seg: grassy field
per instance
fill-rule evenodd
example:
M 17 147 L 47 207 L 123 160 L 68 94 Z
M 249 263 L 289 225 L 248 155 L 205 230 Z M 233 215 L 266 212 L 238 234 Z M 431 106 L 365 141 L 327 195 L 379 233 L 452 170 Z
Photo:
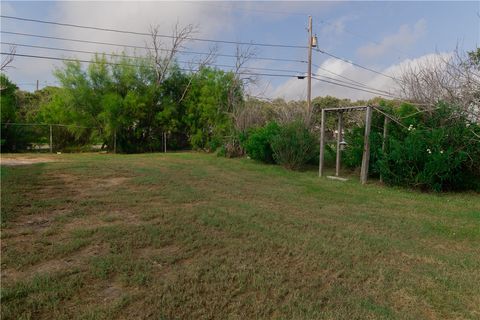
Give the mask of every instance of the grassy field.
M 163 319 L 251 319 L 264 318 L 287 319 L 480 319 L 480 196 L 476 194 L 425 194 L 371 184 L 363 188 L 357 181 L 340 182 L 317 178 L 316 172 L 291 172 L 277 166 L 262 165 L 246 159 L 226 159 L 204 154 L 180 153 L 176 154 L 114 155 L 95 154 L 55 155 L 57 162 L 53 162 L 2 168 L 1 299 L 1 319 L 131 319 L 140 318 Z

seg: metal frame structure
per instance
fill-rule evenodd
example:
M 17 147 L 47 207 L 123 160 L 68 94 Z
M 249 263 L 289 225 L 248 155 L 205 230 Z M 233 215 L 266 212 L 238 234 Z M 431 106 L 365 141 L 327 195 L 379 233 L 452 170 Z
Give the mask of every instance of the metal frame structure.
M 366 110 L 364 142 L 360 179 L 362 184 L 366 184 L 368 176 L 368 171 L 370 156 L 370 143 L 369 139 L 371 126 L 373 106 L 356 106 L 352 107 L 330 108 L 322 109 L 321 114 L 320 143 L 319 168 L 319 176 L 323 177 L 324 161 L 325 137 L 325 130 L 326 112 L 334 112 L 338 113 L 338 130 L 337 139 L 336 162 L 336 176 L 338 177 L 340 169 L 341 159 L 341 146 L 343 126 L 343 113 L 346 112 L 362 110 Z

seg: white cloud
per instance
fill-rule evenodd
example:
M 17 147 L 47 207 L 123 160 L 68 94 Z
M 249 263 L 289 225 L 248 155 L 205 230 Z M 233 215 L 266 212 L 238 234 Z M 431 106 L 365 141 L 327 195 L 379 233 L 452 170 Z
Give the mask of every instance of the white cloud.
M 340 81 L 347 81 L 324 70 L 325 69 L 375 89 L 386 91 L 396 96 L 399 95 L 399 89 L 394 80 L 379 74 L 375 74 L 366 70 L 358 68 L 346 62 L 331 58 L 323 62 L 318 70 L 314 73 L 326 80 L 325 76 L 338 79 Z M 340 98 L 348 98 L 352 100 L 368 99 L 379 95 L 343 87 L 327 83 L 312 79 L 312 97 L 329 95 Z M 270 87 L 266 94 L 270 98 L 283 98 L 287 100 L 292 100 L 305 99 L 305 95 L 307 83 L 306 79 L 300 80 L 293 78 L 274 88 Z M 384 74 L 397 78 L 409 67 L 413 67 L 430 63 L 435 63 L 449 57 L 450 53 L 432 53 L 413 59 L 407 59 L 397 64 L 394 64 L 380 71 Z M 358 86 L 355 83 L 351 86 Z
M 427 25 L 425 19 L 421 19 L 412 26 L 406 25 L 402 25 L 396 33 L 389 35 L 385 36 L 379 43 L 374 43 L 368 44 L 359 48 L 357 52 L 361 57 L 366 58 L 375 58 L 383 55 L 393 50 L 400 49 L 413 45 L 417 41 L 427 34 Z
M 143 32 L 148 32 L 150 25 L 159 25 L 161 34 L 171 35 L 173 26 L 178 22 L 182 26 L 192 24 L 198 27 L 199 33 L 194 36 L 205 38 L 220 38 L 219 34 L 233 30 L 234 22 L 233 11 L 227 8 L 221 8 L 221 15 L 214 5 L 207 5 L 203 3 L 188 2 L 125 2 L 121 1 L 111 2 L 73 2 L 65 1 L 50 3 L 48 14 L 38 18 L 42 19 L 82 25 Z M 145 47 L 150 40 L 147 36 L 98 31 L 61 26 L 44 25 L 33 23 L 20 23 L 12 20 L 2 19 L 2 29 L 12 31 L 101 42 L 115 43 Z M 45 60 L 37 60 L 28 58 L 16 57 L 12 68 L 7 71 L 12 80 L 17 83 L 34 82 L 38 79 L 42 82 L 47 81 L 51 83 L 55 80 L 52 74 L 54 67 L 62 65 L 61 61 Z M 18 37 L 6 39 L 2 34 L 2 41 L 13 39 L 16 42 L 69 49 L 111 53 L 124 51 L 122 47 L 52 40 Z M 17 47 L 17 53 L 40 55 L 90 60 L 92 55 L 87 53 L 53 52 L 48 50 Z M 206 51 L 213 44 L 200 42 L 189 42 L 187 47 L 196 51 Z M 1 5 L 2 13 L 16 16 L 14 4 L 2 1 Z M 144 49 L 136 49 L 136 54 L 144 54 Z M 165 39 L 165 46 L 169 47 L 170 39 Z M 26 17 L 35 17 L 30 13 L 26 13 Z M 2 45 L 2 50 L 7 50 L 8 46 Z M 33 86 L 21 87 L 30 90 Z M 30 10 L 39 5 L 34 3 Z M 129 54 L 133 54 L 133 50 L 127 50 Z M 189 56 L 189 61 L 196 56 Z

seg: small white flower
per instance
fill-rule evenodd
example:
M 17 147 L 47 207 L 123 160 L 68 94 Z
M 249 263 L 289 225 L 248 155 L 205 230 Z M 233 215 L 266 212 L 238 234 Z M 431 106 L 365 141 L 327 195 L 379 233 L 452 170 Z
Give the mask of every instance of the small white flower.
M 432 153 L 430 149 L 428 147 L 426 151 L 430 154 Z
M 466 127 L 469 127 L 470 125 L 470 123 L 468 123 L 467 122 Z
M 441 150 L 440 153 L 443 154 L 444 152 L 445 151 Z

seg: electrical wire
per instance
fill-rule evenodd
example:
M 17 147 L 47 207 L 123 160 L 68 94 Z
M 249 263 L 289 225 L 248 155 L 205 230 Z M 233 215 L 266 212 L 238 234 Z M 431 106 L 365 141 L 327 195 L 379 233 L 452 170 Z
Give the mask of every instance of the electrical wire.
M 12 16 L 4 15 L 0 15 L 1 18 L 22 21 L 40 23 L 45 24 L 62 26 L 66 27 L 70 27 L 93 30 L 126 34 L 138 35 L 145 36 L 152 36 L 152 34 L 143 32 L 132 31 L 109 28 L 98 27 L 67 23 L 35 19 Z M 304 49 L 309 48 L 306 46 L 294 45 L 282 44 L 278 44 L 253 42 L 245 42 L 226 40 L 219 40 L 203 38 L 189 37 L 184 38 L 192 41 L 207 42 L 229 44 L 243 45 L 268 47 L 287 48 Z M 168 35 L 157 34 L 156 36 L 160 38 L 165 38 L 176 39 L 176 36 Z
M 335 59 L 343 61 L 348 63 L 359 68 L 361 68 L 368 71 L 391 79 L 398 82 L 402 82 L 401 80 L 394 77 L 381 72 L 361 65 L 345 58 L 335 55 L 324 50 L 318 49 L 317 51 L 321 53 L 329 56 Z
M 67 49 L 63 48 L 43 46 L 20 44 L 9 42 L 1 42 L 2 44 L 19 46 L 22 47 L 26 47 L 60 51 L 80 53 L 97 54 L 98 52 L 82 50 Z M 321 67 L 321 66 L 315 64 L 311 64 L 320 69 L 352 82 L 353 83 L 345 83 L 363 87 L 369 90 L 372 90 L 387 94 L 391 93 L 382 90 L 371 87 L 349 78 L 338 74 Z M 253 67 L 249 67 L 246 69 L 258 70 L 273 71 L 293 73 L 298 74 L 303 72 L 283 69 L 265 68 Z M 105 55 L 110 56 L 123 56 L 131 58 L 138 58 L 134 56 L 116 54 L 110 54 L 104 53 Z M 233 66 L 219 64 L 209 64 L 212 66 L 231 68 L 236 68 Z M 336 79 L 325 76 L 322 77 L 331 80 L 343 82 L 340 80 Z M 201 62 L 193 62 L 193 64 L 201 65 Z M 312 73 L 312 75 L 317 76 L 317 77 L 322 75 Z M 179 61 L 181 63 L 191 63 L 191 62 Z
M 323 82 L 351 89 L 365 92 L 379 95 L 391 98 L 395 98 L 393 95 L 381 94 L 377 92 L 356 87 L 331 81 L 322 79 L 316 77 L 312 77 L 312 79 L 314 79 Z
M 66 61 L 88 63 L 96 63 L 98 64 L 103 63 L 109 65 L 122 65 L 121 63 L 93 61 L 77 59 L 46 56 L 34 55 L 23 54 L 15 53 L 14 56 L 30 58 L 42 59 L 60 61 Z M 395 98 L 394 96 L 380 93 L 374 91 L 356 87 L 346 84 L 323 79 L 316 77 L 311 77 L 314 79 L 323 82 L 338 86 L 373 94 L 375 95 L 388 97 L 391 98 Z M 295 78 L 299 77 L 294 75 L 288 74 L 278 74 L 264 73 L 242 72 L 235 73 L 239 75 L 262 76 L 274 77 Z M 180 70 L 190 72 L 197 72 L 200 70 L 192 70 L 183 68 L 179 68 Z M 10 53 L 4 52 L 0 52 L 0 55 L 10 55 Z M 130 66 L 138 67 L 140 65 L 132 64 L 123 64 Z
M 68 38 L 42 35 L 16 32 L 0 30 L 0 33 L 14 35 L 32 37 L 46 39 L 66 41 L 72 42 L 93 44 L 100 45 L 114 46 L 134 49 L 151 50 L 155 48 L 146 46 L 139 46 L 107 42 L 96 41 L 77 39 Z M 288 59 L 281 58 L 263 57 L 250 57 L 250 59 L 255 60 L 279 61 L 283 62 L 308 63 L 308 62 L 304 60 Z M 177 50 L 177 52 L 187 54 L 204 55 L 208 55 L 212 53 L 208 52 L 203 52 L 183 50 Z M 221 54 L 215 53 L 214 55 L 221 57 L 228 57 L 237 58 L 237 56 L 232 54 Z M 158 51 L 164 51 L 168 52 L 171 50 L 159 48 Z
M 131 31 L 108 28 L 81 25 L 42 20 L 11 16 L 4 15 L 0 15 L 2 18 L 47 24 L 56 25 L 101 31 L 147 36 L 151 36 L 151 34 L 142 32 Z M 231 44 L 236 44 L 254 46 L 274 47 L 307 49 L 309 48 L 306 46 L 279 44 L 273 44 L 249 42 L 242 42 L 226 40 L 219 40 L 199 38 L 190 37 L 186 37 L 186 39 L 196 41 Z M 350 60 L 338 56 L 324 50 L 318 50 L 318 51 L 331 57 L 348 63 L 360 68 L 391 79 L 400 82 L 401 80 L 371 68 L 363 66 Z M 159 37 L 176 39 L 176 36 L 167 35 L 156 35 Z
M 125 64 L 112 62 L 98 61 L 80 60 L 82 59 L 64 58 L 47 56 L 33 55 L 15 53 L 13 56 L 42 59 L 62 61 L 78 62 L 85 63 L 107 64 L 108 65 L 124 65 L 138 67 L 141 65 L 135 64 Z M 290 75 L 284 74 L 276 74 L 264 73 L 242 72 L 236 72 L 236 74 L 245 75 L 262 76 L 281 77 L 296 78 L 297 76 L 289 74 Z M 194 70 L 183 68 L 179 68 L 180 70 L 190 72 L 196 72 L 200 70 Z M 10 53 L 4 52 L 0 52 L 0 55 L 13 55 Z
M 78 50 L 62 48 L 54 47 L 42 46 L 22 44 L 7 42 L 0 42 L 0 44 L 12 45 L 22 47 L 42 49 L 58 51 L 78 53 L 95 54 L 104 55 L 116 57 L 139 58 L 138 56 L 125 55 L 119 54 L 115 54 L 101 53 L 93 51 Z M 245 67 L 245 69 L 260 70 L 269 71 L 286 72 L 298 74 L 304 72 L 282 69 L 267 68 L 253 67 Z M 219 67 L 235 68 L 235 66 L 218 64 L 209 64 L 207 65 Z M 198 62 L 182 61 L 180 60 L 176 62 L 188 64 L 189 63 L 199 65 L 203 65 L 203 62 Z

